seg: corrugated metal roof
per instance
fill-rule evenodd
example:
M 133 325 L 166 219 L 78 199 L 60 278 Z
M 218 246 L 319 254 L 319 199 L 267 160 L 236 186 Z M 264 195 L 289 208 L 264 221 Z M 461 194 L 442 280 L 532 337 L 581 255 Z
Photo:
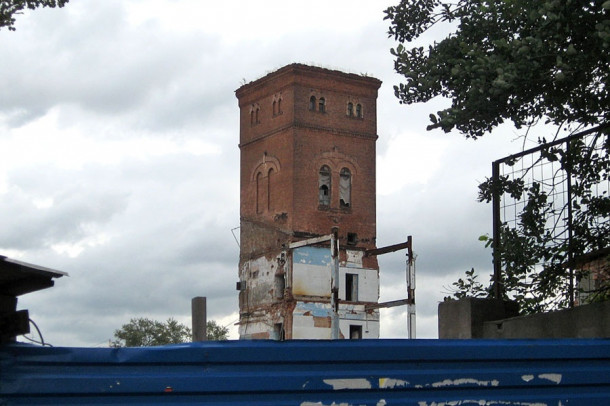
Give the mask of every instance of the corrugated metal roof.
M 55 348 L 14 345 L 0 347 L 0 404 L 166 404 L 279 405 L 322 406 L 327 405 L 416 405 L 420 406 L 461 405 L 605 405 L 610 403 L 610 339 L 577 340 L 357 340 L 319 341 L 233 341 L 198 343 L 160 347 L 108 349 L 92 348 Z

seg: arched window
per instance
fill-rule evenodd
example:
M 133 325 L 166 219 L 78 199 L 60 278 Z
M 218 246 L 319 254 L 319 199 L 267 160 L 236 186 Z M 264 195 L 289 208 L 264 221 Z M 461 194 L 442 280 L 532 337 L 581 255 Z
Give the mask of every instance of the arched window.
M 319 112 L 325 112 L 325 100 L 322 96 L 319 100 Z
M 325 165 L 320 168 L 319 175 L 319 205 L 328 207 L 330 205 L 331 189 L 331 172 L 330 168 L 326 165 Z
M 250 124 L 253 125 L 254 123 L 254 110 L 252 110 L 254 109 L 250 110 Z
M 315 111 L 316 107 L 316 100 L 315 96 L 311 96 L 310 99 L 309 106 L 309 110 L 314 111 Z
M 257 107 L 255 111 L 255 123 L 258 124 L 260 123 L 259 119 L 259 115 L 260 107 Z
M 277 115 L 277 102 L 275 99 L 272 104 L 273 116 Z
M 282 109 L 281 104 L 282 100 L 281 97 L 280 97 L 277 102 L 278 112 L 278 114 L 282 114 Z
M 352 117 L 354 113 L 354 108 L 353 103 L 349 102 L 347 106 L 347 115 L 350 117 Z
M 339 192 L 340 196 L 340 208 L 349 208 L 351 205 L 351 171 L 347 168 L 342 168 L 340 172 Z
M 273 208 L 272 202 L 274 204 L 276 203 L 274 197 L 272 200 L 272 193 L 275 193 L 275 184 L 274 186 L 275 178 L 275 173 L 272 167 L 268 172 L 267 183 L 267 208 L 270 212 Z
M 263 176 L 261 172 L 258 172 L 256 176 L 256 211 L 258 214 L 262 213 L 263 209 L 264 184 L 263 180 Z
M 356 109 L 356 117 L 361 118 L 362 118 L 362 108 L 361 104 L 357 104 Z

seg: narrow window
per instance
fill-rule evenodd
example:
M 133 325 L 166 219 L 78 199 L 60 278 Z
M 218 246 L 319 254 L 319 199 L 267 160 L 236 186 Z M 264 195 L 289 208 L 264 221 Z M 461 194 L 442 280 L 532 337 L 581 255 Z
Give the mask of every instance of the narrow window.
M 316 105 L 316 100 L 315 96 L 311 96 L 310 99 L 309 106 L 309 110 L 314 111 L 315 111 Z
M 281 105 L 282 99 L 280 99 L 282 98 L 278 99 L 277 104 L 278 110 L 278 114 L 282 114 L 282 109 Z
M 285 281 L 284 274 L 278 274 L 280 275 L 275 275 L 275 284 L 274 288 L 275 294 L 275 298 L 280 299 L 284 297 L 285 283 Z
M 263 177 L 261 172 L 258 172 L 256 178 L 256 212 L 260 214 L 261 212 L 262 214 L 263 206 L 263 194 L 264 190 L 263 185 Z
M 254 112 L 252 109 L 250 112 L 250 124 L 253 125 L 254 123 Z
M 260 109 L 258 106 L 255 111 L 255 123 L 258 124 L 260 123 L 259 118 L 259 113 Z
M 272 200 L 276 200 L 272 198 L 272 182 L 275 178 L 275 173 L 273 169 L 271 168 L 268 173 L 267 182 L 267 208 L 270 212 L 272 209 Z
M 345 294 L 345 301 L 358 301 L 358 274 L 346 273 Z
M 352 117 L 354 113 L 353 108 L 354 108 L 353 103 L 349 102 L 347 106 L 347 115 L 350 117 Z
M 350 339 L 362 339 L 362 326 L 354 325 L 350 325 Z
M 342 168 L 340 174 L 340 182 L 339 186 L 340 198 L 340 208 L 349 208 L 351 205 L 351 172 L 346 168 Z
M 322 96 L 319 100 L 319 111 L 321 112 L 325 112 L 325 100 Z
M 283 326 L 283 323 L 277 323 L 275 324 L 274 325 L 274 337 L 276 340 L 283 341 L 285 338 L 285 334 Z
M 278 115 L 277 114 L 277 101 L 274 100 L 272 105 L 273 115 L 274 116 Z
M 356 107 L 356 117 L 361 118 L 362 118 L 362 108 L 361 104 L 357 104 Z
M 323 165 L 319 172 L 319 204 L 322 206 L 330 206 L 331 184 L 331 172 L 329 166 Z

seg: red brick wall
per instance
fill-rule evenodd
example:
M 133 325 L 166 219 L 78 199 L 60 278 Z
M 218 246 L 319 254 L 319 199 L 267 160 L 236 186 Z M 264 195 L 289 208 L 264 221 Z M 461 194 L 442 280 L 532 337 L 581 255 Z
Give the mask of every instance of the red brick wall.
M 256 81 L 243 86 L 235 92 L 240 105 L 241 201 L 240 207 L 242 222 L 248 222 L 249 227 L 242 227 L 241 254 L 242 259 L 269 249 L 278 249 L 282 242 L 276 230 L 291 233 L 328 234 L 333 226 L 340 227 L 341 246 L 345 247 L 347 233 L 356 233 L 359 241 L 356 247 L 366 249 L 375 247 L 376 225 L 376 174 L 375 170 L 376 114 L 377 91 L 381 83 L 377 79 L 301 65 L 289 65 Z M 318 203 L 318 171 L 324 163 L 332 169 L 331 207 L 321 209 Z M 342 167 L 350 168 L 352 175 L 351 208 L 339 208 L 339 173 Z M 309 100 L 312 95 L 316 97 L 316 111 L 320 97 L 325 99 L 325 112 L 309 111 Z M 362 106 L 362 118 L 347 116 L 347 102 L 353 102 L 355 115 L 357 103 Z M 257 170 L 263 174 L 261 179 L 265 187 L 258 189 L 258 205 L 264 209 L 257 211 Z M 269 198 L 265 193 L 268 170 L 273 168 Z M 273 101 L 281 97 L 281 114 L 273 114 Z M 258 108 L 258 122 L 251 123 L 251 111 Z M 377 268 L 376 260 L 368 258 L 368 266 Z

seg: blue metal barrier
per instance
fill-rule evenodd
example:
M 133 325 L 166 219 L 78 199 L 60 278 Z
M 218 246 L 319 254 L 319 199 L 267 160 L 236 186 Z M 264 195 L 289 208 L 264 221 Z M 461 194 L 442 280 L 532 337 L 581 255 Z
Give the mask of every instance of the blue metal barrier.
M 349 340 L 327 341 L 226 341 L 143 348 L 54 348 L 15 344 L 0 347 L 0 405 L 83 404 L 104 405 L 133 404 L 177 404 L 343 406 L 370 405 L 374 406 L 407 405 L 429 406 L 496 405 L 542 406 L 547 405 L 610 405 L 610 339 L 565 340 Z

